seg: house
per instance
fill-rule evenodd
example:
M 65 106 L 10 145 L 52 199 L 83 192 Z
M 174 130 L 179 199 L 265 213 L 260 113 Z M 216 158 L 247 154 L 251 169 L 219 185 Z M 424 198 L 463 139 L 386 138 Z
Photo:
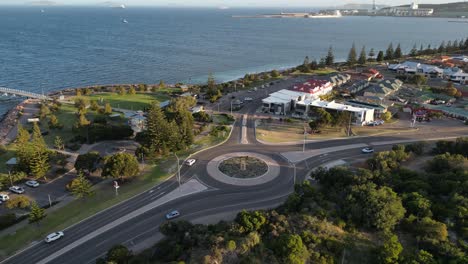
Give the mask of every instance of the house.
M 136 113 L 128 117 L 128 123 L 134 132 L 135 133 L 137 133 L 141 132 L 146 129 L 146 119 L 147 119 L 142 111 L 137 111 Z
M 327 80 L 323 80 L 313 79 L 298 85 L 294 85 L 290 90 L 297 92 L 305 93 L 309 95 L 311 98 L 317 98 L 321 95 L 329 94 L 332 90 L 334 85 L 329 81 Z
M 355 82 L 350 86 L 344 89 L 346 91 L 351 94 L 355 94 L 365 89 L 370 86 L 370 82 L 366 80 L 359 80 Z
M 342 85 L 346 83 L 351 80 L 351 75 L 347 74 L 346 74 L 335 73 L 330 75 L 325 79 L 328 81 L 335 87 L 341 86 Z
M 266 98 L 262 100 L 262 111 L 265 112 L 272 113 L 280 115 L 285 115 L 290 113 L 294 108 L 296 103 L 303 100 L 311 98 L 311 95 L 308 93 L 297 91 L 282 89 L 282 90 L 275 92 L 271 94 Z
M 382 98 L 395 92 L 400 89 L 403 84 L 403 82 L 397 79 L 392 79 L 394 80 L 385 80 L 381 81 L 374 85 L 369 86 L 369 87 L 364 90 L 364 96 L 375 96 L 382 97 Z
M 453 74 L 449 77 L 450 81 L 451 81 L 463 84 L 468 84 L 468 73 L 458 72 Z
M 363 101 L 355 100 L 350 100 L 346 101 L 346 104 L 357 107 L 373 109 L 374 111 L 374 118 L 380 118 L 381 114 L 387 112 L 388 107 L 385 105 L 381 104 L 371 103 Z
M 382 15 L 395 16 L 432 16 L 434 12 L 434 9 L 430 8 L 419 8 L 419 5 L 414 2 L 407 6 L 400 6 L 386 7 L 379 10 L 378 9 L 378 13 Z
M 449 80 L 450 80 L 450 77 L 455 74 L 459 73 L 463 73 L 463 70 L 457 67 L 450 67 L 443 70 L 443 78 Z
M 406 61 L 405 62 L 398 64 L 389 64 L 388 67 L 389 70 L 394 71 L 399 74 L 408 74 L 412 75 L 419 74 L 429 78 L 442 78 L 443 76 L 443 69 L 433 65 L 423 64 L 418 62 Z
M 195 106 L 190 109 L 190 111 L 192 114 L 202 112 L 204 111 L 204 106 L 202 105 L 198 105 L 200 106 Z

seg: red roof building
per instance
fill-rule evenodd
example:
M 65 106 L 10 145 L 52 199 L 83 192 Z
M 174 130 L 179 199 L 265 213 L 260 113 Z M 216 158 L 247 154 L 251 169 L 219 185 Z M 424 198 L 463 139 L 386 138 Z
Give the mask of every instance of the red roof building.
M 304 83 L 293 86 L 290 90 L 298 92 L 302 92 L 317 97 L 321 95 L 329 93 L 332 91 L 333 85 L 332 83 L 326 80 L 310 79 L 312 80 L 309 80 Z

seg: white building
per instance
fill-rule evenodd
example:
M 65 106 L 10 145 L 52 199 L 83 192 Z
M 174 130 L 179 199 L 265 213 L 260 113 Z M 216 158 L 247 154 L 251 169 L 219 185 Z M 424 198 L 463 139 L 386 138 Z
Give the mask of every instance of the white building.
M 399 6 L 384 8 L 379 11 L 379 13 L 386 15 L 395 16 L 432 16 L 434 12 L 434 10 L 430 8 L 419 8 L 418 4 L 414 2 L 407 6 Z
M 357 107 L 345 104 L 337 103 L 334 101 L 330 102 L 324 101 L 319 100 L 321 99 L 313 100 L 308 99 L 303 101 L 297 102 L 297 107 L 305 110 L 304 114 L 305 113 L 309 113 L 310 109 L 314 107 L 323 108 L 336 111 L 344 111 L 349 112 L 353 114 L 352 119 L 353 123 L 357 125 L 364 125 L 370 122 L 374 121 L 374 109 L 371 108 Z M 300 111 L 295 113 L 300 114 Z
M 400 74 L 419 74 L 423 75 L 428 78 L 442 78 L 444 73 L 444 70 L 434 65 L 422 64 L 418 62 L 405 61 L 405 62 L 398 64 L 390 64 L 388 65 L 388 69 L 396 72 Z
M 451 75 L 450 76 L 450 81 L 451 81 L 463 84 L 468 84 L 468 73 L 458 72 Z
M 309 94 L 302 92 L 293 91 L 285 89 L 278 91 L 273 93 L 268 97 L 262 100 L 262 111 L 264 112 L 271 113 L 279 115 L 285 115 L 290 113 L 295 107 L 296 103 L 311 98 Z

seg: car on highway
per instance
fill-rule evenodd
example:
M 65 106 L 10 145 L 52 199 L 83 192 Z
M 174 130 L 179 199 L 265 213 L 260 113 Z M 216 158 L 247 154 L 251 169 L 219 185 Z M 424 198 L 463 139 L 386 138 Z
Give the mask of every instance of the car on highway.
M 59 239 L 63 237 L 64 235 L 63 231 L 58 231 L 60 232 L 55 232 L 50 234 L 46 237 L 44 241 L 47 243 L 50 243 Z
M 17 186 L 12 186 L 8 189 L 12 192 L 17 194 L 21 194 L 25 192 L 24 188 Z
M 189 159 L 186 161 L 186 165 L 191 166 L 197 161 L 194 159 Z
M 177 217 L 181 215 L 180 214 L 177 210 L 174 210 L 172 211 L 167 214 L 166 215 L 166 219 L 169 220 Z
M 374 151 L 374 149 L 370 147 L 367 147 L 362 149 L 362 153 L 366 153 L 365 154 L 369 153 L 373 153 Z
M 25 183 L 25 184 L 30 187 L 35 188 L 39 186 L 40 185 L 37 181 L 33 180 L 30 180 Z
M 0 196 L 0 202 L 5 202 L 9 200 L 10 199 L 8 194 L 1 193 Z

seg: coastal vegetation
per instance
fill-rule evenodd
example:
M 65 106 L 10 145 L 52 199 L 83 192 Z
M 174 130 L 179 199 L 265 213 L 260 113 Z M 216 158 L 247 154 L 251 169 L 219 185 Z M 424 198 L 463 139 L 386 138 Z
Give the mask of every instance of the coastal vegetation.
M 383 263 L 465 263 L 468 259 L 466 252 L 467 227 L 466 216 L 468 194 L 466 190 L 468 158 L 464 150 L 468 149 L 468 138 L 461 138 L 454 142 L 439 141 L 433 150 L 428 150 L 425 144 L 395 145 L 392 150 L 377 153 L 361 168 L 352 167 L 318 168 L 311 173 L 312 180 L 295 186 L 295 190 L 283 205 L 273 210 L 240 212 L 233 222 L 222 222 L 212 225 L 192 224 L 186 221 L 168 222 L 160 226 L 160 232 L 166 236 L 151 248 L 137 255 L 123 249 L 126 263 L 216 263 Z M 419 155 L 432 155 L 422 173 L 406 169 L 404 165 L 411 159 L 417 159 Z M 106 259 L 100 259 L 96 263 L 105 263 Z

